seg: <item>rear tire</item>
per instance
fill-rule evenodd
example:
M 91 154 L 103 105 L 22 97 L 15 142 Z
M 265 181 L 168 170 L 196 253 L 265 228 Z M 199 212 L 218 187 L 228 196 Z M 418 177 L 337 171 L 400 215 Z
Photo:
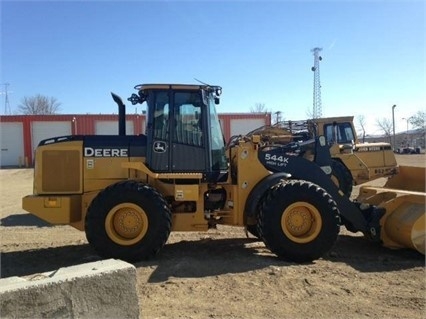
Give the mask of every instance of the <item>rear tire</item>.
M 266 192 L 262 200 L 259 218 L 259 228 L 261 237 L 267 247 L 280 258 L 298 262 L 307 262 L 320 258 L 333 247 L 338 236 L 340 220 L 336 204 L 324 189 L 313 183 L 300 180 L 289 180 L 280 182 Z
M 171 230 L 171 213 L 163 196 L 156 191 L 151 186 L 135 181 L 124 181 L 110 186 L 99 193 L 89 206 L 85 221 L 85 228 L 87 240 L 102 257 L 109 258 L 116 258 L 128 261 L 137 261 L 147 259 L 155 255 L 165 245 Z
M 246 225 L 246 228 L 249 233 L 255 237 L 259 239 L 260 239 L 260 234 L 258 229 L 258 225 L 256 224 L 254 225 Z

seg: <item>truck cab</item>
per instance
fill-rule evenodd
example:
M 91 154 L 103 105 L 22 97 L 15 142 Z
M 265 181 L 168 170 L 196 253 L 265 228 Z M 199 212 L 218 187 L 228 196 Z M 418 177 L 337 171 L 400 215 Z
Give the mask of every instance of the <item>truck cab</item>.
M 332 157 L 340 160 L 350 171 L 356 185 L 385 176 L 390 176 L 397 173 L 397 164 L 396 159 L 390 144 L 382 142 L 378 143 L 363 143 L 359 142 L 353 122 L 354 116 L 346 116 L 344 117 L 339 117 L 319 118 L 311 120 L 315 124 L 318 135 L 324 135 L 330 147 L 330 152 Z

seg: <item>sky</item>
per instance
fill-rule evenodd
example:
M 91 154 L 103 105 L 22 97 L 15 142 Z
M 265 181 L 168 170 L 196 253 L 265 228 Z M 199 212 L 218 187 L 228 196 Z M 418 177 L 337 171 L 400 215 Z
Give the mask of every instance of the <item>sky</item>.
M 221 104 L 217 107 L 218 113 L 248 112 L 258 103 L 262 103 L 271 113 L 281 112 L 281 118 L 287 120 L 307 119 L 312 113 L 314 72 L 310 69 L 314 65 L 313 47 L 321 48 L 320 76 L 323 116 L 364 115 L 368 134 L 380 134 L 381 130 L 376 124 L 378 119 L 392 119 L 392 106 L 396 105 L 394 112 L 396 132 L 405 131 L 408 123 L 406 119 L 420 111 L 426 111 L 426 48 L 425 1 L 278 1 L 12 1 L 2 0 L 0 4 L 1 40 L 0 114 L 5 114 L 5 83 L 9 83 L 8 92 L 11 113 L 15 114 L 23 98 L 40 94 L 55 98 L 61 103 L 59 114 L 117 114 L 117 107 L 110 95 L 111 91 L 125 99 L 135 92 L 134 85 L 145 83 L 175 83 L 196 84 L 198 79 L 209 84 L 222 86 Z M 127 102 L 127 113 L 142 112 L 142 105 L 136 107 Z

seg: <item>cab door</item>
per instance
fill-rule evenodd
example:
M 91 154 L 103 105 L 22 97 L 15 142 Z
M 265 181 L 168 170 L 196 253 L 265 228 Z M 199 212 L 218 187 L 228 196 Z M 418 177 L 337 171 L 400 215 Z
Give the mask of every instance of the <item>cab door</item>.
M 148 146 L 147 155 L 147 164 L 149 168 L 155 172 L 173 172 L 177 173 L 194 172 L 206 172 L 208 166 L 208 162 L 206 147 L 208 141 L 203 131 L 203 124 L 206 120 L 206 106 L 203 104 L 200 90 L 190 90 L 186 91 L 169 89 L 170 90 L 158 90 L 150 92 L 148 100 L 148 121 L 147 130 L 148 140 L 153 142 Z
M 207 167 L 206 148 L 206 144 L 205 135 L 203 131 L 203 118 L 206 107 L 203 103 L 200 91 L 175 91 L 173 94 L 173 110 L 172 115 L 173 119 L 171 124 L 171 144 L 172 148 L 171 159 L 171 167 L 173 172 L 206 172 Z

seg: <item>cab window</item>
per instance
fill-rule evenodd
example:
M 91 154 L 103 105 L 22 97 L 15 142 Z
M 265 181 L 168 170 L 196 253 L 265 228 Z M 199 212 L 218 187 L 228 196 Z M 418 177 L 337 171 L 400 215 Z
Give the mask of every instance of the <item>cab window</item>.
M 155 96 L 154 105 L 153 127 L 154 129 L 154 139 L 163 140 L 168 140 L 168 132 L 169 110 L 169 100 L 167 91 L 158 92 Z
M 326 138 L 328 143 L 349 144 L 353 142 L 355 139 L 352 128 L 351 124 L 346 122 L 347 123 L 328 124 L 324 125 L 324 129 L 325 135 Z
M 174 95 L 174 127 L 173 142 L 190 145 L 199 146 L 203 145 L 201 125 L 201 119 L 202 105 L 200 93 L 188 92 L 176 92 Z

